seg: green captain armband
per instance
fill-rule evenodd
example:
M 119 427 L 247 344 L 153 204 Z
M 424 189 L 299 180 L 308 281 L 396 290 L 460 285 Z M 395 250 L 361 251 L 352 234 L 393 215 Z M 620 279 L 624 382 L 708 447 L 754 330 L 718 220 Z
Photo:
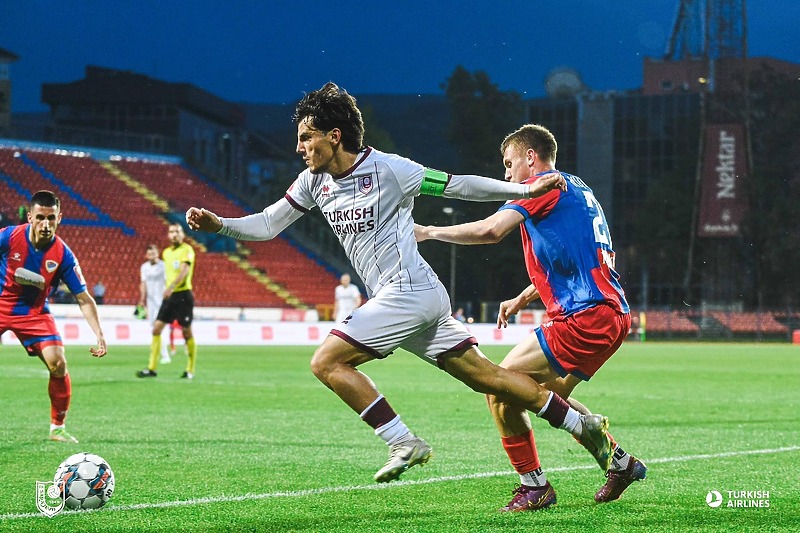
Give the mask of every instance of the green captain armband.
M 449 181 L 449 176 L 447 173 L 429 168 L 426 167 L 420 189 L 420 194 L 435 196 L 442 196 L 445 189 Z

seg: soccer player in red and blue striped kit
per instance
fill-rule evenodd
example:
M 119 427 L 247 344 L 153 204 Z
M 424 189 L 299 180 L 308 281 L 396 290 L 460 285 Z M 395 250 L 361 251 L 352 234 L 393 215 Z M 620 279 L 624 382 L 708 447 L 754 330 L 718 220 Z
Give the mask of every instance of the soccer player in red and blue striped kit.
M 537 198 L 510 201 L 485 220 L 447 227 L 415 226 L 417 241 L 432 239 L 459 244 L 484 244 L 498 242 L 517 227 L 521 230 L 525 261 L 531 284 L 515 298 L 501 302 L 497 328 L 507 326 L 510 317 L 536 299 L 542 299 L 549 319 L 509 353 L 500 366 L 528 374 L 556 395 L 568 400 L 569 405 L 584 416 L 591 411 L 569 396 L 578 384 L 589 379 L 616 352 L 629 331 L 631 322 L 628 304 L 614 268 L 614 251 L 603 211 L 590 188 L 577 176 L 561 173 L 567 181 L 566 190 L 555 189 Z M 503 511 L 539 510 L 555 504 L 556 496 L 541 467 L 529 416 L 524 409 L 488 394 L 488 402 L 509 459 L 520 477 L 520 485 Z M 539 125 L 526 125 L 507 136 L 501 146 L 506 181 L 529 184 L 555 171 L 557 144 L 551 132 Z M 612 439 L 614 453 L 610 465 L 600 464 L 608 479 L 594 497 L 597 502 L 615 501 L 631 483 L 645 478 L 647 469 L 643 462 L 628 454 Z
M 71 384 L 62 340 L 48 306 L 48 296 L 63 280 L 76 299 L 83 315 L 97 337 L 97 345 L 89 350 L 94 357 L 103 357 L 107 352 L 106 341 L 99 321 L 96 303 L 88 292 L 77 258 L 56 232 L 62 217 L 59 198 L 51 191 L 39 191 L 32 196 L 28 216 L 28 224 L 7 227 L 0 230 L 0 326 L 0 334 L 8 330 L 12 331 L 30 356 L 35 356 L 42 360 L 50 374 L 48 390 L 51 403 L 50 440 L 77 443 L 77 439 L 66 432 L 64 424 L 71 397 Z

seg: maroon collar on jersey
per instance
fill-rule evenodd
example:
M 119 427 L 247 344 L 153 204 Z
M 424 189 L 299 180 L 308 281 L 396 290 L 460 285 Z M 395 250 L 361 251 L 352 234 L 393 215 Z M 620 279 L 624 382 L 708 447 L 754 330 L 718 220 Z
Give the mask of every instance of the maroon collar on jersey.
M 372 150 L 372 148 L 368 146 L 363 152 L 363 154 L 350 168 L 343 172 L 337 175 L 332 176 L 332 179 L 336 180 L 344 178 L 348 176 L 353 173 L 358 166 L 368 157 Z

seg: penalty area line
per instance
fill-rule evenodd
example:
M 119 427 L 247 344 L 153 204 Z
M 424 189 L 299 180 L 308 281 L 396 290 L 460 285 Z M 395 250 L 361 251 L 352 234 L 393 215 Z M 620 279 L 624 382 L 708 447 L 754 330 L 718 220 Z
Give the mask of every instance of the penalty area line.
M 67 515 L 81 513 L 132 511 L 144 509 L 159 509 L 244 501 L 253 501 L 280 498 L 290 498 L 310 496 L 341 492 L 385 490 L 408 486 L 424 485 L 452 481 L 459 481 L 513 475 L 511 471 L 497 471 L 446 476 L 417 480 L 405 480 L 389 483 L 375 483 L 371 484 L 328 487 L 290 491 L 281 491 L 257 494 L 251 493 L 233 496 L 215 496 L 165 502 L 135 504 L 114 506 L 110 505 L 98 510 L 66 511 L 60 514 Z M 647 464 L 664 464 L 753 455 L 773 454 L 800 451 L 800 445 L 786 447 L 754 450 L 747 450 L 647 459 Z M 45 518 L 42 513 L 12 513 L 0 515 L 0 524 L 4 521 L 31 518 Z M 581 465 L 549 468 L 547 472 L 564 472 L 595 469 L 596 465 Z

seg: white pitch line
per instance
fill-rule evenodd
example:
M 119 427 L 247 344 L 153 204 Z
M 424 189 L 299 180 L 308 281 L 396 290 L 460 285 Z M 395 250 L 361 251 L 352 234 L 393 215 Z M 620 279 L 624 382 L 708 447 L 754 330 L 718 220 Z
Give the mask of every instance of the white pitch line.
M 111 505 L 98 510 L 65 511 L 61 514 L 127 511 L 145 509 L 157 509 L 243 501 L 251 501 L 286 497 L 286 498 L 310 496 L 339 492 L 384 490 L 407 486 L 423 485 L 437 483 L 513 475 L 508 471 L 499 471 L 438 477 L 420 480 L 408 480 L 389 483 L 330 487 L 292 491 L 284 491 L 256 494 L 248 493 L 243 495 L 207 497 L 156 503 L 147 503 L 117 506 Z M 703 454 L 647 459 L 647 464 L 661 464 L 752 455 L 773 454 L 800 451 L 800 445 L 777 448 L 723 452 L 712 454 Z M 41 513 L 0 514 L 0 521 L 44 517 Z M 596 465 L 582 465 L 548 468 L 547 472 L 563 472 L 595 469 Z

